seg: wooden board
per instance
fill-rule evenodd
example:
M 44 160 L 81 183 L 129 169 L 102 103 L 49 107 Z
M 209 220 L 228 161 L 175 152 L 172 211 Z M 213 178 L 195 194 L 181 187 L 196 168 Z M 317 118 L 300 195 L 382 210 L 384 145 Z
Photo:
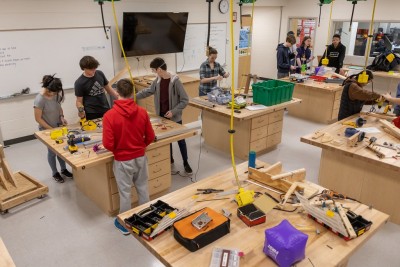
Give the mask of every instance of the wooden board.
M 345 266 L 350 256 L 375 233 L 388 219 L 388 215 L 366 206 L 362 204 L 346 202 L 346 206 L 351 208 L 355 213 L 360 214 L 366 219 L 373 221 L 371 229 L 360 237 L 350 241 L 345 241 L 313 221 L 303 214 L 282 212 L 277 210 L 273 210 L 267 214 L 266 223 L 249 228 L 235 215 L 231 216 L 230 233 L 207 246 L 195 252 L 190 252 L 182 246 L 174 239 L 172 230 L 168 230 L 152 241 L 148 242 L 139 237 L 134 235 L 142 244 L 166 266 L 190 266 L 194 264 L 198 266 L 209 266 L 211 255 L 213 247 L 231 248 L 233 246 L 246 254 L 240 261 L 240 266 L 276 266 L 276 264 L 262 252 L 265 239 L 264 231 L 280 223 L 283 219 L 287 219 L 295 226 L 305 226 L 320 230 L 319 236 L 314 232 L 307 232 L 308 238 L 304 260 L 296 264 L 296 266 L 312 266 L 310 262 L 315 266 Z M 188 205 L 198 188 L 211 188 L 229 190 L 237 188 L 233 182 L 233 170 L 229 169 L 185 187 L 159 198 L 174 207 L 184 207 Z M 193 203 L 192 211 L 205 207 L 209 207 L 219 212 L 223 208 L 229 210 L 232 214 L 236 214 L 237 205 L 231 201 L 232 195 L 228 199 Z M 118 215 L 118 219 L 122 222 L 126 218 L 149 206 L 148 203 Z M 236 166 L 241 181 L 247 179 L 247 162 Z M 276 194 L 249 183 L 245 188 L 261 192 L 268 192 L 276 197 Z M 210 195 L 200 195 L 197 200 L 210 199 L 214 196 Z M 257 166 L 269 165 L 258 161 Z M 326 246 L 329 245 L 332 249 Z
M 10 186 L 11 187 L 10 191 L 0 187 L 0 210 L 5 211 L 11 208 L 26 202 L 35 198 L 41 197 L 48 193 L 48 187 L 27 174 L 23 172 L 17 172 L 13 174 L 15 178 L 18 183 L 18 187 Z
M 1 238 L 0 239 L 0 266 L 3 267 L 15 267 L 15 265 L 6 247 Z

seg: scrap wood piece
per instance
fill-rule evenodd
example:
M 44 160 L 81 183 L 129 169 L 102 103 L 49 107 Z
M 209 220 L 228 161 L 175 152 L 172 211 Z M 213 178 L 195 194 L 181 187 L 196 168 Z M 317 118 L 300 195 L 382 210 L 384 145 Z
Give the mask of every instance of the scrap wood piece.
M 381 123 L 384 128 L 386 128 L 389 133 L 390 134 L 396 138 L 400 139 L 400 129 L 396 127 L 396 126 L 389 122 L 385 120 L 381 119 L 380 118 L 379 123 Z
M 319 138 L 325 134 L 324 132 L 317 131 L 313 134 L 312 139 L 314 139 L 314 140 Z
M 13 186 L 17 187 L 18 185 L 13 173 L 6 160 L 4 154 L 3 147 L 4 146 L 0 145 L 0 169 L 2 170 L 3 174 L 4 175 L 0 175 L 1 184 L 8 190 L 10 189 L 7 185 L 7 181 L 9 181 Z
M 258 170 L 253 168 L 249 168 L 249 178 L 257 181 L 268 186 L 279 190 L 283 192 L 287 192 L 292 184 L 293 183 L 284 179 L 277 180 L 273 180 L 270 178 L 271 176 Z
M 377 118 L 382 119 L 390 120 L 391 121 L 397 117 L 393 114 L 387 114 L 372 112 L 363 112 L 363 111 L 359 113 L 362 115 L 364 115 Z
M 292 181 L 294 180 L 296 181 L 305 179 L 306 172 L 307 171 L 303 168 L 300 169 L 288 172 L 283 173 L 276 175 L 271 176 L 272 181 L 273 180 L 284 179 L 284 178 Z
M 328 143 L 332 141 L 333 140 L 333 136 L 331 134 L 327 133 L 326 133 L 322 136 L 321 143 Z

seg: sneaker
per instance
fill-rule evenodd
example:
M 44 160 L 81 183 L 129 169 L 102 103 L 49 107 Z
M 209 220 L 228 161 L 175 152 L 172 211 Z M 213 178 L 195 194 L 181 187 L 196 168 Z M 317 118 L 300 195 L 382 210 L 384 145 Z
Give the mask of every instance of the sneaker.
M 117 218 L 116 218 L 114 222 L 115 227 L 124 235 L 129 235 L 130 233 L 125 227 L 120 224 Z
M 171 164 L 171 174 L 174 175 L 178 174 L 178 170 L 176 168 L 174 164 Z
M 58 171 L 54 176 L 53 174 L 53 178 L 56 182 L 60 183 L 64 183 L 64 179 L 63 178 Z
M 66 169 L 65 169 L 61 171 L 61 174 L 66 177 L 69 178 L 73 179 L 73 174 L 71 173 Z
M 191 175 L 193 172 L 189 164 L 187 163 L 183 165 L 185 166 L 184 167 L 186 174 Z

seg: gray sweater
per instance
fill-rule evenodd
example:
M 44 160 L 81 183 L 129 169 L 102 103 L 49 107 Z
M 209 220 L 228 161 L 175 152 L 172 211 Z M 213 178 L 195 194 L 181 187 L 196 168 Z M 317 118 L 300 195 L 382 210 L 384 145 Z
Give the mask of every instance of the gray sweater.
M 189 99 L 181 82 L 178 76 L 171 74 L 171 77 L 169 85 L 169 104 L 170 110 L 173 115 L 171 119 L 173 121 L 178 122 L 182 120 L 182 113 L 183 109 L 187 106 Z M 154 104 L 157 115 L 160 115 L 160 87 L 161 77 L 157 77 L 153 82 L 150 87 L 142 90 L 137 93 L 136 97 L 138 100 L 154 95 Z

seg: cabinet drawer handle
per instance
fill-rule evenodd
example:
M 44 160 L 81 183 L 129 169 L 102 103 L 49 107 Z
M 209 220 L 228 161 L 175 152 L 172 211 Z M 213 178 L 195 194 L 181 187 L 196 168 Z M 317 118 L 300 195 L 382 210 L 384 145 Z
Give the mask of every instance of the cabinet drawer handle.
M 151 156 L 154 158 L 160 156 L 162 154 L 160 153 L 159 153 L 156 155 Z
M 162 169 L 161 167 L 159 170 L 155 171 L 152 172 L 155 173 L 156 173 L 161 171 Z
M 153 185 L 153 188 L 158 188 L 162 186 L 162 183 L 157 184 L 159 185 Z
M 260 123 L 264 122 L 264 119 L 260 120 L 259 118 L 258 123 Z

